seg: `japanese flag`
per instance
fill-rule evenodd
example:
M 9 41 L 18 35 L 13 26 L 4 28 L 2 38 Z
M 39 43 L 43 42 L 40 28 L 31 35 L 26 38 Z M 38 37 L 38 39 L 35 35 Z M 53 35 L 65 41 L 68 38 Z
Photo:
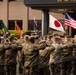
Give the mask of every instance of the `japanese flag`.
M 49 27 L 54 29 L 60 31 L 64 32 L 64 29 L 62 25 L 57 19 L 50 15 L 50 16 L 49 20 L 50 18 L 49 23 Z

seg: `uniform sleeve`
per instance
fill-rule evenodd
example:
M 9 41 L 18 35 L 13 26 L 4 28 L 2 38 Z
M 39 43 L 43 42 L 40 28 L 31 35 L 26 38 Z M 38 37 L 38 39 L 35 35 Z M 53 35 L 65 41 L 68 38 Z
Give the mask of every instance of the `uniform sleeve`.
M 49 52 L 51 53 L 52 52 L 55 50 L 55 46 L 54 48 L 52 45 L 49 47 L 44 48 Z
M 3 44 L 0 44 L 0 52 L 4 51 L 4 49 L 2 48 L 4 48 Z
M 17 44 L 12 44 L 11 46 L 13 50 L 22 50 L 23 46 L 20 44 L 19 44 L 15 43 Z
M 41 50 L 45 49 L 46 45 L 44 44 L 34 44 L 33 49 L 34 47 L 34 51 L 40 50 L 43 49 Z
M 19 57 L 17 59 L 19 63 L 23 64 L 23 59 L 24 55 L 22 51 L 18 51 L 17 57 Z
M 11 44 L 9 43 L 5 43 L 4 46 L 4 50 L 11 49 Z

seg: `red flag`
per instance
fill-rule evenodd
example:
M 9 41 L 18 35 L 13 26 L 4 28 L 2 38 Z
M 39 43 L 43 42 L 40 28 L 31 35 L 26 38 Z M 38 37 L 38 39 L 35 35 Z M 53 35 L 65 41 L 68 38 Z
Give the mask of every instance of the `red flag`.
M 22 37 L 22 32 L 18 24 L 15 22 L 15 25 L 18 31 L 18 33 L 21 39 Z

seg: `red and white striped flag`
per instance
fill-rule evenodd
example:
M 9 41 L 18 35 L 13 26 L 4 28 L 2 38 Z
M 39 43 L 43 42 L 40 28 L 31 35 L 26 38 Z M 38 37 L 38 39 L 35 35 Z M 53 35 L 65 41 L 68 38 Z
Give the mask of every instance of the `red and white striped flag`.
M 64 23 L 65 25 L 73 28 L 76 29 L 76 22 L 73 18 L 68 15 L 68 13 L 66 13 L 65 16 L 65 22 Z

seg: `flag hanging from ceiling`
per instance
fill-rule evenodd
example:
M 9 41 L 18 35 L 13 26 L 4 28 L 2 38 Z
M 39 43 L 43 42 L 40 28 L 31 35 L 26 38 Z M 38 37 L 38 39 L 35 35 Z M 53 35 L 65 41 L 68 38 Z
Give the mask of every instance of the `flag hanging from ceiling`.
M 49 21 L 49 27 L 56 30 L 63 32 L 64 32 L 64 29 L 61 23 L 55 18 L 51 15 L 50 14 Z
M 38 31 L 38 27 L 37 22 L 34 16 L 34 26 L 37 31 Z
M 65 25 L 73 28 L 76 29 L 76 22 L 72 17 L 67 14 L 69 13 L 65 13 L 65 22 L 64 23 Z
M 15 25 L 18 31 L 18 33 L 20 37 L 21 39 L 22 37 L 22 33 L 21 29 L 17 23 L 15 21 Z
M 7 27 L 6 26 L 2 20 L 2 24 L 1 24 L 3 31 L 5 31 L 8 36 L 10 35 L 10 32 L 9 32 Z

